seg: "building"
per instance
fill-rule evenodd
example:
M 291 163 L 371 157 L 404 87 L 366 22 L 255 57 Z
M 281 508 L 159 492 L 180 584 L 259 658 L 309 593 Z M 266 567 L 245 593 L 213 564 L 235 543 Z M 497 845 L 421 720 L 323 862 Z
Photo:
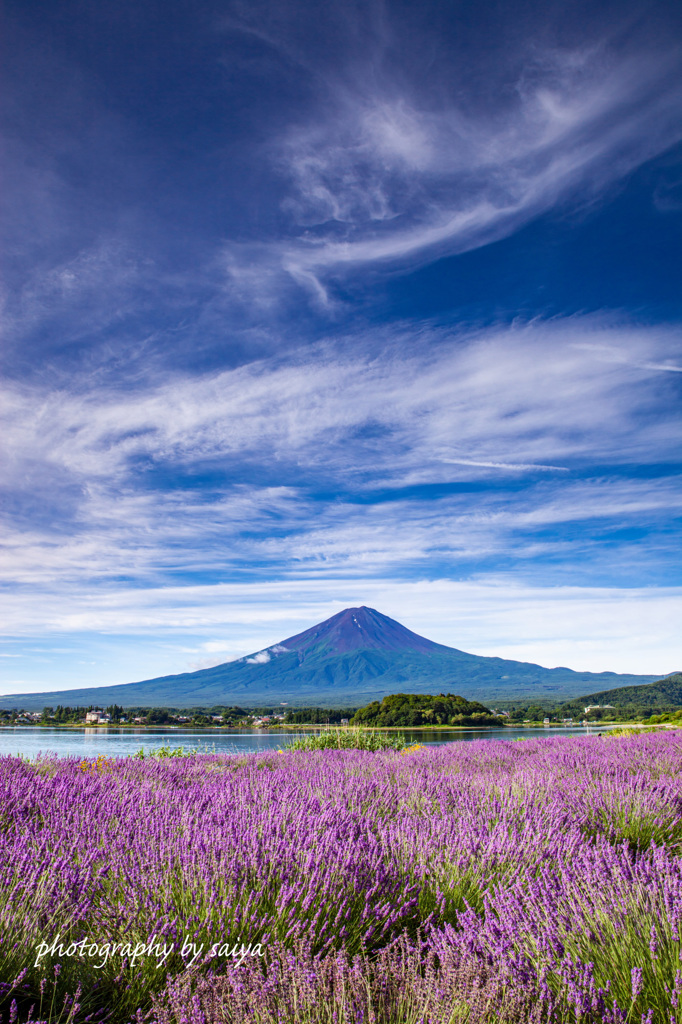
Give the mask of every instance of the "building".
M 85 720 L 87 724 L 105 724 L 110 722 L 110 715 L 102 711 L 91 711 L 86 713 Z
M 613 710 L 614 706 L 606 704 L 608 705 L 591 705 L 584 708 L 585 713 L 589 713 L 591 711 L 610 709 Z

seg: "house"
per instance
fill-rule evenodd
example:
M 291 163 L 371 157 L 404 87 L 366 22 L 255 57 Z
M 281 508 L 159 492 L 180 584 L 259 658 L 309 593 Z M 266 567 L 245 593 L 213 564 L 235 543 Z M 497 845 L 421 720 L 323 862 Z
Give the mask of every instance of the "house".
M 86 713 L 85 720 L 87 724 L 105 724 L 111 721 L 110 715 L 101 711 L 91 711 Z
M 609 709 L 614 709 L 614 706 L 606 704 L 607 705 L 591 705 L 584 708 L 585 713 L 589 713 L 591 711 Z
M 348 726 L 349 724 L 349 719 L 347 718 L 342 718 L 340 722 L 341 726 Z

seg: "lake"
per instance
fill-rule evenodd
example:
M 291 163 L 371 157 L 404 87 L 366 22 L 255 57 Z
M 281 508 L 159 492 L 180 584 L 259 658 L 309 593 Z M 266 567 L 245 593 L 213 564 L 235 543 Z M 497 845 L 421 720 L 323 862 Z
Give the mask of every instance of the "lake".
M 54 729 L 25 726 L 0 727 L 0 755 L 22 755 L 32 758 L 39 754 L 49 753 L 64 756 L 95 757 L 101 753 L 109 757 L 120 757 L 134 754 L 142 748 L 148 751 L 163 745 L 190 747 L 200 753 L 244 754 L 276 749 L 293 740 L 311 734 L 312 730 L 295 732 L 253 731 L 231 732 L 215 729 L 196 730 L 175 728 L 160 728 L 154 731 L 107 728 Z M 404 733 L 409 742 L 431 744 L 479 740 L 508 741 L 522 737 L 595 734 L 606 729 L 597 725 L 590 727 L 558 727 L 473 729 L 464 729 L 445 732 L 433 730 L 405 729 Z

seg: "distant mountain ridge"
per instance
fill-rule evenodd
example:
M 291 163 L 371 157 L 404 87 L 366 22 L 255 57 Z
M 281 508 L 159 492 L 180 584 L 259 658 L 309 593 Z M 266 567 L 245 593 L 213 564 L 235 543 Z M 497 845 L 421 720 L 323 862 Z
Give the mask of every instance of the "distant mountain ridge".
M 319 624 L 244 658 L 206 669 L 132 683 L 49 692 L 0 696 L 0 707 L 31 710 L 58 704 L 76 706 L 119 704 L 123 706 L 152 707 L 271 706 L 286 702 L 292 706 L 361 706 L 397 692 L 429 694 L 452 691 L 477 701 L 548 699 L 567 700 L 599 687 L 644 685 L 661 677 L 654 675 L 621 675 L 609 672 L 597 673 L 575 672 L 567 668 L 548 669 L 529 663 L 474 655 L 428 640 L 378 611 L 363 606 L 345 609 Z

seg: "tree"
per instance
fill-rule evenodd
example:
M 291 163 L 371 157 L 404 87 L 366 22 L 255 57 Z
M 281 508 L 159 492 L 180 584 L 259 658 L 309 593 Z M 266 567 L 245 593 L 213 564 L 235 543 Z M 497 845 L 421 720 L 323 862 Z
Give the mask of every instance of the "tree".
M 482 704 L 450 693 L 437 695 L 403 694 L 388 695 L 381 702 L 375 701 L 357 711 L 350 724 L 380 727 L 422 727 L 432 725 L 452 725 L 456 726 L 475 725 L 501 725 L 501 720 Z

